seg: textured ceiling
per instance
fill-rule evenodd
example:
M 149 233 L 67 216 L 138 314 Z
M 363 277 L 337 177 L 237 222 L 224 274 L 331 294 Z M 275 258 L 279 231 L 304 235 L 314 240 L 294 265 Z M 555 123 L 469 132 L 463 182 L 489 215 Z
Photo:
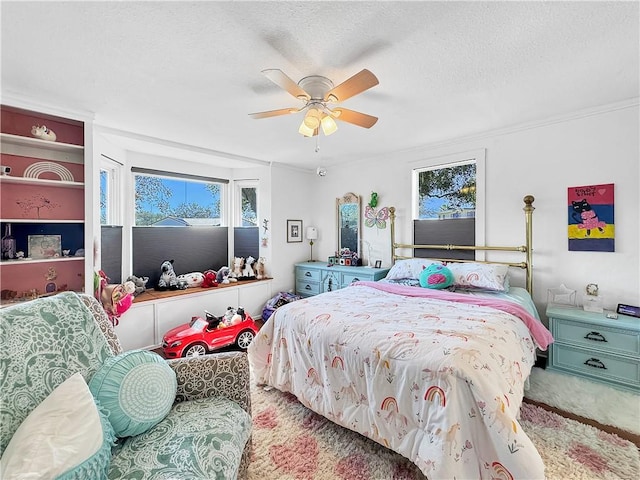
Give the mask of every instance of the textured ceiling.
M 314 168 L 321 160 L 326 166 L 399 151 L 639 97 L 639 2 L 117 2 L 1 2 L 2 51 L 2 93 L 93 114 L 98 125 L 195 146 L 199 152 L 217 151 L 228 166 L 242 166 L 242 158 Z M 254 120 L 247 113 L 301 106 L 300 102 L 262 76 L 261 69 L 280 68 L 295 81 L 313 74 L 327 76 L 337 84 L 366 67 L 377 76 L 381 84 L 343 103 L 348 108 L 380 117 L 378 123 L 369 130 L 341 122 L 335 135 L 320 138 L 320 153 L 314 153 L 315 141 L 297 134 L 302 114 Z

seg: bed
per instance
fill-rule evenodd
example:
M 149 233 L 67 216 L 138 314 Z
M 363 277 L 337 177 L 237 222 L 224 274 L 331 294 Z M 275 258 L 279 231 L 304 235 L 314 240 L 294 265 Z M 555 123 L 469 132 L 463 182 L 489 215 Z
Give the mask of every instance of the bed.
M 423 288 L 414 284 L 425 267 L 442 264 L 440 259 L 415 259 L 398 255 L 401 249 L 427 247 L 395 243 L 395 218 L 391 217 L 392 255 L 394 263 L 384 282 L 357 282 L 346 288 L 299 300 L 279 308 L 267 321 L 249 348 L 249 359 L 256 382 L 295 394 L 305 406 L 338 424 L 362 434 L 409 458 L 429 479 L 476 478 L 491 479 L 544 478 L 544 465 L 535 447 L 519 426 L 518 417 L 526 380 L 535 361 L 536 348 L 545 350 L 553 338 L 539 320 L 531 296 L 531 219 L 533 196 L 525 198 L 526 246 L 513 247 L 464 247 L 491 250 L 517 251 L 525 254 L 525 261 L 516 263 L 474 262 L 446 263 L 457 283 L 448 289 Z M 515 267 L 526 269 L 526 288 L 510 287 L 506 270 Z M 457 246 L 428 246 L 448 250 Z

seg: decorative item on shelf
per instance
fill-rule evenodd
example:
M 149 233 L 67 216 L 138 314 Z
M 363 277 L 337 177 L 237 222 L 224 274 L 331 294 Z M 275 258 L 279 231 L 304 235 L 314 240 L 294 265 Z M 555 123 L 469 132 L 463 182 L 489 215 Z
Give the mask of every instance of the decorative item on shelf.
M 27 235 L 28 243 L 28 257 L 35 259 L 45 259 L 58 258 L 62 255 L 61 242 L 61 235 Z
M 335 255 L 338 257 L 338 262 L 340 265 L 353 266 L 358 266 L 360 261 L 358 253 L 349 249 L 345 247 L 340 249 L 339 254 Z
M 17 258 L 16 245 L 16 240 L 12 234 L 12 228 L 10 223 L 5 224 L 5 234 L 2 238 L 1 242 L 1 254 L 2 260 L 9 260 Z
M 314 262 L 313 257 L 313 246 L 314 242 L 318 237 L 318 232 L 316 227 L 310 226 L 306 228 L 306 237 L 308 241 L 309 239 L 310 249 L 310 262 Z
M 269 232 L 269 226 L 268 228 L 269 220 L 267 219 L 263 219 L 262 223 L 263 233 L 261 239 L 261 246 L 264 247 L 268 247 L 268 243 L 269 235 L 268 230 Z
M 583 307 L 584 311 L 596 313 L 603 313 L 603 301 L 602 297 L 598 293 L 599 289 L 597 284 L 588 284 L 586 287 L 586 294 L 583 298 Z
M 547 303 L 553 305 L 557 305 L 576 306 L 576 290 L 569 289 L 563 283 L 559 287 L 555 288 L 548 289 L 547 299 Z
M 258 259 L 255 266 L 255 271 L 256 277 L 257 279 L 261 279 L 266 278 L 266 258 L 262 256 L 258 258 Z
M 56 134 L 50 129 L 45 125 L 33 125 L 31 131 L 33 137 L 48 141 L 55 142 L 57 138 Z
M 34 163 L 25 169 L 22 177 L 29 178 L 38 178 L 45 173 L 51 173 L 57 175 L 61 181 L 66 181 L 73 182 L 74 180 L 73 173 L 64 166 L 60 164 L 52 162 L 43 161 Z
M 0 174 L 6 176 L 10 175 L 11 171 L 11 167 L 10 166 L 6 166 L 0 165 Z
M 338 257 L 336 256 L 332 256 L 328 257 L 328 264 L 330 265 L 334 265 L 338 263 Z

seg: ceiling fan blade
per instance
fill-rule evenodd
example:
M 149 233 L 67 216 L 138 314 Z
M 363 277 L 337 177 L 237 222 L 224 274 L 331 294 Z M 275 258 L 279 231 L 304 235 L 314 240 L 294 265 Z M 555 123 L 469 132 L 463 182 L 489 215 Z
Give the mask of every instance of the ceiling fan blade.
M 355 111 L 343 108 L 336 108 L 332 110 L 332 115 L 338 120 L 356 125 L 362 127 L 367 128 L 371 128 L 378 121 L 377 117 L 369 115 Z
M 377 85 L 379 82 L 377 78 L 373 73 L 366 69 L 362 70 L 328 92 L 325 96 L 325 101 L 341 102 Z
M 273 110 L 269 111 L 259 112 L 248 114 L 254 119 L 259 119 L 266 118 L 283 115 L 295 113 L 299 112 L 301 110 L 294 108 L 285 108 L 283 109 Z
M 295 97 L 304 100 L 310 100 L 310 95 L 281 70 L 277 69 L 266 69 L 261 72 L 274 83 L 288 92 Z

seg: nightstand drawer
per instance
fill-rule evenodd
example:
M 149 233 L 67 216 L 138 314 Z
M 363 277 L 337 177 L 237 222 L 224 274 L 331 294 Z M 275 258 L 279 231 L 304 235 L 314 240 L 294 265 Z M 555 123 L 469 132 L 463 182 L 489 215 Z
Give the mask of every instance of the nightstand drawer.
M 319 282 L 321 278 L 321 270 L 314 269 L 310 269 L 296 268 L 296 279 L 299 281 L 312 281 Z
M 583 346 L 590 349 L 596 349 L 600 351 L 623 353 L 636 356 L 640 355 L 640 333 L 616 328 L 597 325 L 590 325 L 563 319 L 555 319 L 553 333 L 556 342 L 560 342 Z
M 320 290 L 321 285 L 318 283 L 310 282 L 306 282 L 303 280 L 297 280 L 296 285 L 296 293 L 299 295 L 303 295 L 307 296 L 314 295 L 321 293 L 321 288 Z
M 640 386 L 640 361 L 615 356 L 600 352 L 592 351 L 588 351 L 554 343 L 552 346 L 551 367 L 588 375 L 598 378 L 617 382 L 636 387 Z

